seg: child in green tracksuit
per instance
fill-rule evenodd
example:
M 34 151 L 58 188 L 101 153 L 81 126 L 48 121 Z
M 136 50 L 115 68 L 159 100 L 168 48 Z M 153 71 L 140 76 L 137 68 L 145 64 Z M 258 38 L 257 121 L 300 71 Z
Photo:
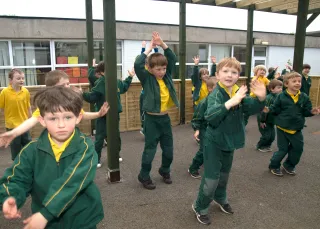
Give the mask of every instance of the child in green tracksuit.
M 196 140 L 200 143 L 199 149 L 194 158 L 188 170 L 189 174 L 194 178 L 201 178 L 201 176 L 198 171 L 203 163 L 203 157 L 204 139 L 207 126 L 207 123 L 204 117 L 204 114 L 207 108 L 207 98 L 209 97 L 207 97 L 201 101 L 196 108 L 194 112 L 193 118 L 191 122 L 193 128 L 195 132 L 194 136 Z M 216 86 L 216 79 L 214 78 L 210 78 L 206 80 L 206 84 L 209 94 L 213 91 Z
M 311 77 L 309 75 L 311 67 L 309 64 L 304 64 L 303 66 L 302 75 L 301 92 L 303 92 L 309 96 L 310 95 L 310 91 L 311 85 L 312 84 Z
M 94 86 L 90 92 L 83 92 L 82 96 L 84 100 L 90 103 L 96 103 L 96 108 L 98 111 L 105 101 L 105 97 L 106 93 L 105 88 L 104 65 L 103 61 L 97 65 L 95 72 L 101 76 L 94 84 Z M 106 116 L 96 119 L 96 128 L 95 145 L 95 149 L 98 155 L 98 162 L 97 167 L 100 168 L 102 164 L 101 161 L 101 153 L 103 146 L 104 140 L 107 136 L 106 125 Z M 118 79 L 117 82 L 118 91 L 117 95 L 118 101 L 118 113 L 122 113 L 122 108 L 120 94 L 127 92 L 132 81 L 132 77 L 134 76 L 134 72 L 130 72 L 128 77 L 123 81 Z M 119 135 L 119 153 L 121 149 L 121 143 L 120 132 Z M 122 159 L 119 155 L 119 161 L 122 161 Z M 120 121 L 120 117 L 118 121 L 118 125 Z
M 21 213 L 19 210 L 24 204 L 30 194 L 32 198 L 32 216 L 24 220 L 25 228 L 53 229 L 64 228 L 83 228 L 94 229 L 104 216 L 102 202 L 99 190 L 94 182 L 96 171 L 97 156 L 94 149 L 92 141 L 78 130 L 76 126 L 80 121 L 82 117 L 81 110 L 83 104 L 81 96 L 76 92 L 69 88 L 58 86 L 56 87 L 50 87 L 38 92 L 35 97 L 35 102 L 40 111 L 41 116 L 39 118 L 41 125 L 45 128 L 37 140 L 31 142 L 23 148 L 15 160 L 12 166 L 5 171 L 4 175 L 0 181 L 0 202 L 2 211 L 6 219 L 16 219 L 21 218 Z
M 259 130 L 261 134 L 261 137 L 256 147 L 258 151 L 265 152 L 272 152 L 271 148 L 270 148 L 275 138 L 275 130 L 274 126 L 275 118 L 272 114 L 268 114 L 262 111 L 261 113 L 257 115 L 257 119 Z M 266 106 L 269 107 L 273 104 L 278 95 L 282 92 L 283 83 L 281 81 L 277 80 L 271 80 L 268 86 L 268 88 L 270 92 L 267 96 L 266 99 Z
M 284 75 L 284 84 L 287 89 L 278 96 L 273 104 L 269 107 L 264 109 L 265 112 L 269 112 L 274 115 L 276 115 L 275 124 L 277 127 L 277 139 L 278 151 L 274 153 L 270 161 L 269 168 L 272 174 L 279 176 L 284 176 L 280 168 L 281 162 L 286 155 L 288 155 L 286 161 L 282 164 L 282 168 L 290 175 L 296 175 L 295 168 L 298 163 L 303 152 L 303 147 L 304 145 L 302 132 L 305 122 L 305 117 L 309 117 L 319 113 L 319 108 L 312 109 L 312 105 L 308 96 L 304 93 L 300 92 L 302 76 L 295 72 Z
M 266 92 L 266 88 L 264 84 L 258 81 L 252 81 L 250 89 L 257 97 L 246 96 L 247 88 L 246 86 L 237 87 L 236 83 L 239 79 L 241 68 L 240 62 L 233 58 L 224 58 L 218 63 L 216 76 L 219 81 L 214 91 L 208 97 L 208 102 L 207 109 L 205 113 L 205 118 L 208 124 L 205 136 L 205 145 L 203 153 L 204 161 L 204 173 L 199 190 L 198 197 L 192 206 L 198 221 L 203 224 L 211 224 L 210 220 L 208 216 L 208 208 L 213 200 L 219 205 L 222 211 L 229 214 L 234 213 L 228 202 L 226 190 L 228 182 L 229 175 L 232 165 L 234 150 L 244 147 L 245 141 L 245 135 L 243 114 L 254 114 L 260 112 L 263 108 L 265 104 Z
M 170 118 L 168 114 L 168 110 L 173 107 L 179 106 L 177 97 L 172 79 L 172 73 L 174 69 L 176 61 L 176 56 L 163 41 L 158 33 L 154 32 L 149 46 L 146 51 L 137 57 L 135 61 L 134 68 L 144 90 L 143 109 L 145 112 L 144 131 L 145 135 L 145 143 L 140 173 L 138 176 L 138 180 L 142 183 L 143 187 L 150 190 L 156 188 L 150 177 L 150 172 L 159 141 L 162 151 L 162 164 L 159 170 L 159 174 L 163 177 L 163 181 L 168 184 L 172 183 L 170 172 L 170 168 L 173 158 L 173 139 Z M 164 55 L 160 53 L 153 53 L 148 57 L 147 66 L 148 69 L 145 69 L 146 58 L 151 51 L 157 45 L 162 47 L 164 51 Z

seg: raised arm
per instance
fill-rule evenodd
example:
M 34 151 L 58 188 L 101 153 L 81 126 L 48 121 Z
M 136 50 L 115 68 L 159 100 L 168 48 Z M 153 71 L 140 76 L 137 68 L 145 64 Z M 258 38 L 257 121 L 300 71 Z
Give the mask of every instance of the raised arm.
M 194 86 L 198 85 L 200 81 L 199 74 L 199 66 L 198 68 L 199 61 L 199 59 L 200 61 L 199 56 L 194 56 L 193 58 L 194 64 L 195 64 L 193 69 L 193 73 L 191 77 L 192 82 L 193 86 Z
M 87 92 L 83 92 L 82 95 L 83 99 L 87 102 L 91 103 L 95 103 L 100 100 L 104 95 L 105 88 L 104 81 L 100 81 L 101 79 L 100 77 L 100 79 L 95 86 L 95 87 L 92 88 L 91 91 Z
M 212 65 L 211 68 L 210 76 L 215 76 L 216 70 L 216 57 L 215 56 L 211 56 Z
M 79 152 L 74 156 L 73 160 L 69 166 L 64 171 L 61 177 L 56 180 L 51 184 L 46 196 L 44 199 L 43 204 L 44 207 L 39 212 L 49 221 L 56 217 L 58 217 L 70 207 L 75 199 L 76 199 L 78 194 L 92 183 L 94 179 L 96 171 L 97 157 L 92 143 L 88 141 L 85 137 L 81 136 L 84 142 L 87 146 L 87 148 L 84 147 L 83 151 Z

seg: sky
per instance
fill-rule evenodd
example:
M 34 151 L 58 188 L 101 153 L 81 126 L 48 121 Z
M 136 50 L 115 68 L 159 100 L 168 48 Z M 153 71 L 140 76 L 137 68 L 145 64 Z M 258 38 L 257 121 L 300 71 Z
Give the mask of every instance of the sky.
M 85 0 L 4 0 L 0 0 L 0 15 L 9 15 L 20 16 L 39 17 L 68 18 L 85 19 Z M 166 24 L 179 24 L 179 3 L 147 0 L 116 0 L 116 20 L 121 21 L 146 22 Z M 196 26 L 221 28 L 242 30 L 246 30 L 247 26 L 247 10 L 226 8 L 213 6 L 191 4 L 187 4 L 187 17 L 186 21 L 187 25 Z M 296 16 L 262 12 L 255 11 L 254 18 L 254 31 L 258 31 L 284 33 L 295 33 L 296 23 Z M 92 0 L 93 6 L 93 19 L 103 19 L 103 0 Z M 320 31 L 320 16 L 307 28 L 307 32 L 314 31 Z

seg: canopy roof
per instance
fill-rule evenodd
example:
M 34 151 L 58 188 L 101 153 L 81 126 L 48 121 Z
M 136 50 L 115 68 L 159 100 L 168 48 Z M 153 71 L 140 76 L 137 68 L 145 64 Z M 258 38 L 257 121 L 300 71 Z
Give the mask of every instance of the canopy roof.
M 186 3 L 200 4 L 207 5 L 219 6 L 235 8 L 244 9 L 248 8 L 251 5 L 255 7 L 255 10 L 260 11 L 271 12 L 285 14 L 290 14 L 295 15 L 298 11 L 298 0 L 186 0 Z M 308 13 L 313 13 L 320 12 L 320 0 L 310 0 L 309 5 Z M 161 0 L 160 1 L 179 2 L 182 0 Z

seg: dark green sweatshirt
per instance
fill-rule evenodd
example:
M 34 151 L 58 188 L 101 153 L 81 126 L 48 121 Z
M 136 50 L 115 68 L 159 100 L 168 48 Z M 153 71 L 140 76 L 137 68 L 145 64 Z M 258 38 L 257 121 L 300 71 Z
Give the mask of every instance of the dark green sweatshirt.
M 95 86 L 95 82 L 99 79 L 95 76 L 95 69 L 94 67 L 90 67 L 88 71 L 88 80 L 91 88 L 92 88 Z
M 205 118 L 209 124 L 206 132 L 206 136 L 209 141 L 213 141 L 221 150 L 228 151 L 232 151 L 243 147 L 245 143 L 244 114 L 251 115 L 259 112 L 264 108 L 265 102 L 260 102 L 257 98 L 253 98 L 249 96 L 245 97 L 239 105 L 231 108 L 228 110 L 226 109 L 225 104 L 230 98 L 230 97 L 224 88 L 220 87 L 219 82 L 214 91 L 208 96 L 208 100 L 207 109 L 205 113 Z
M 199 100 L 201 85 L 202 85 L 202 81 L 201 77 L 199 73 L 199 66 L 195 65 L 193 69 L 193 73 L 191 78 L 192 82 L 192 83 L 195 88 L 192 95 L 193 96 L 193 100 L 194 102 Z M 216 64 L 213 64 L 211 70 L 211 75 L 209 76 L 213 77 L 215 76 L 216 68 Z
M 259 119 L 261 123 L 265 123 L 273 125 L 275 124 L 275 118 L 273 114 L 269 113 L 267 113 L 261 112 L 258 116 L 258 121 Z M 272 106 L 272 105 L 279 94 L 278 94 L 271 93 L 267 95 L 266 100 L 266 105 L 264 106 L 268 107 Z
M 143 111 L 154 113 L 160 113 L 161 108 L 161 104 L 160 87 L 158 82 L 155 76 L 151 74 L 148 70 L 145 69 L 146 58 L 147 56 L 143 53 L 137 57 L 134 64 L 135 73 L 139 79 L 144 91 L 144 96 L 142 108 Z M 172 52 L 170 48 L 164 49 L 164 54 L 167 59 L 168 63 L 166 73 L 163 79 L 164 82 L 169 91 L 170 96 L 172 100 L 178 108 L 179 104 L 175 89 L 174 84 L 172 80 L 172 73 L 174 70 L 176 62 L 176 55 Z
M 202 131 L 206 129 L 207 127 L 207 122 L 205 119 L 205 112 L 207 109 L 207 105 L 208 97 L 204 98 L 206 99 L 201 100 L 197 107 L 196 108 L 194 112 L 192 120 L 191 119 L 192 126 L 195 131 L 198 130 Z
M 298 103 L 294 103 L 292 97 L 288 94 L 286 90 L 278 95 L 273 104 L 269 108 L 271 113 L 276 116 L 275 121 L 276 125 L 288 130 L 299 130 L 303 129 L 305 122 L 305 117 L 314 116 L 311 112 L 312 106 L 311 102 L 309 98 L 304 92 L 299 95 Z
M 312 82 L 310 75 L 307 80 L 306 78 L 301 72 L 302 78 L 301 87 L 300 91 L 303 92 L 309 96 L 310 94 L 310 90 Z
M 32 198 L 32 204 L 31 206 L 33 214 L 39 212 L 48 220 L 47 229 L 69 228 L 67 229 L 91 228 L 98 224 L 104 217 L 102 202 L 99 190 L 94 182 L 96 172 L 97 156 L 92 141 L 77 129 L 70 143 L 62 154 L 58 163 L 57 163 L 49 141 L 47 128 L 42 133 L 37 141 L 33 141 L 23 148 L 11 167 L 6 170 L 4 175 L 1 180 L 0 195 L 1 210 L 4 201 L 10 196 L 15 198 L 18 208 L 21 208 L 30 194 Z
M 105 101 L 105 97 L 106 93 L 105 88 L 105 78 L 106 77 L 102 76 L 95 82 L 95 85 L 91 90 L 90 92 L 84 92 L 83 95 L 83 99 L 87 102 L 92 103 L 96 103 L 96 108 L 98 112 Z M 123 81 L 122 81 L 118 79 L 117 81 L 118 93 L 117 91 L 118 105 L 118 113 L 122 113 L 122 106 L 121 101 L 120 94 L 124 94 L 128 90 L 130 85 L 132 81 L 132 77 L 128 77 Z

